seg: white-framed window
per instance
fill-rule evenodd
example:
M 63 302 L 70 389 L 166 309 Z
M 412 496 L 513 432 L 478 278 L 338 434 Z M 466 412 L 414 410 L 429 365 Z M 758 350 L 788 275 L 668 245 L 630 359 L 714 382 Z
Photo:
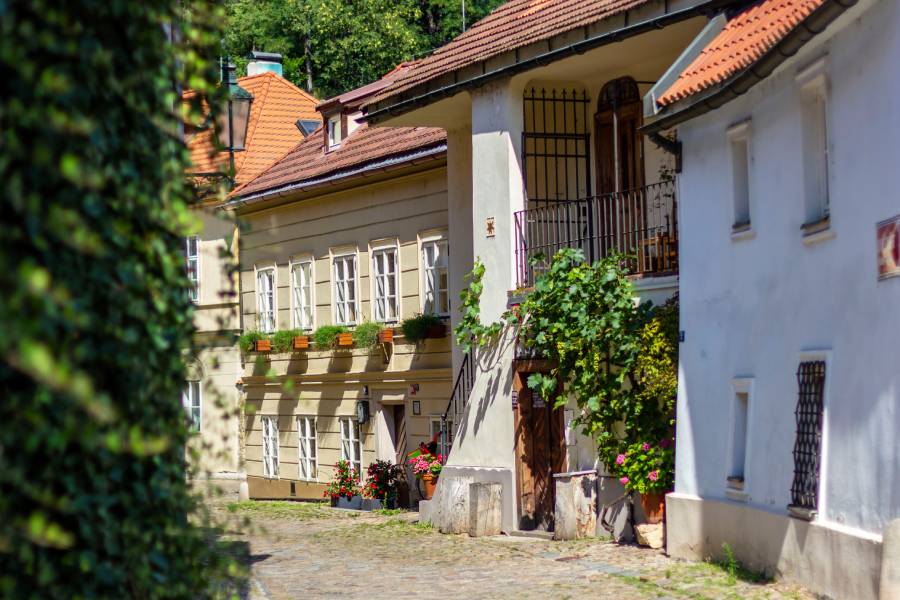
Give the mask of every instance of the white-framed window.
M 399 302 L 398 279 L 399 265 L 398 260 L 399 254 L 396 246 L 384 246 L 372 249 L 373 309 L 373 317 L 375 322 L 392 323 L 399 319 Z
M 182 393 L 182 402 L 187 418 L 190 430 L 196 432 L 201 431 L 202 406 L 201 393 L 201 381 L 187 381 L 184 389 Z
M 270 333 L 275 331 L 276 324 L 275 289 L 275 267 L 257 269 L 257 321 L 258 329 L 263 332 Z
M 429 442 L 433 439 L 437 441 L 437 452 L 445 457 L 449 454 L 449 452 L 452 446 L 454 434 L 453 421 L 448 419 L 446 423 L 447 429 L 447 435 L 446 440 L 443 440 L 440 434 L 441 426 L 441 416 L 432 416 L 430 420 L 429 436 L 430 434 Z
M 820 224 L 826 221 L 830 217 L 829 176 L 829 140 L 827 86 L 827 68 L 826 59 L 822 58 L 803 70 L 797 77 L 801 102 L 801 121 L 802 137 L 805 226 Z
M 732 381 L 732 405 L 731 409 L 732 421 L 728 468 L 726 479 L 727 489 L 744 493 L 739 495 L 730 495 L 734 499 L 745 500 L 747 491 L 746 470 L 748 451 L 750 412 L 753 379 L 737 378 Z
M 333 257 L 333 290 L 335 323 L 339 325 L 355 325 L 357 321 L 357 282 L 356 253 L 337 255 Z
M 194 302 L 198 302 L 199 298 L 200 276 L 199 251 L 199 236 L 190 236 L 185 239 L 185 255 L 187 275 L 192 285 L 190 292 L 190 299 Z
M 268 478 L 278 478 L 279 474 L 279 442 L 277 417 L 273 416 L 261 416 L 262 434 L 262 440 L 263 468 L 264 476 Z
M 341 453 L 341 459 L 348 461 L 350 467 L 356 470 L 358 478 L 362 480 L 361 460 L 362 454 L 362 446 L 359 423 L 355 418 L 346 417 L 340 419 Z
M 309 331 L 314 328 L 314 303 L 313 299 L 314 287 L 314 267 L 312 257 L 307 257 L 291 264 L 291 289 L 292 311 L 292 327 Z
M 316 417 L 312 416 L 297 416 L 298 426 L 299 480 L 317 481 L 317 454 Z
M 448 243 L 445 238 L 426 238 L 421 241 L 422 252 L 423 312 L 445 316 L 450 314 L 449 285 L 449 266 Z
M 328 146 L 329 149 L 335 148 L 339 146 L 342 140 L 342 116 L 339 114 L 328 118 L 327 124 Z
M 750 121 L 748 120 L 729 128 L 727 133 L 729 141 L 732 167 L 732 187 L 733 221 L 732 228 L 734 232 L 740 232 L 748 230 L 751 225 L 750 186 L 750 165 L 751 161 L 750 148 Z

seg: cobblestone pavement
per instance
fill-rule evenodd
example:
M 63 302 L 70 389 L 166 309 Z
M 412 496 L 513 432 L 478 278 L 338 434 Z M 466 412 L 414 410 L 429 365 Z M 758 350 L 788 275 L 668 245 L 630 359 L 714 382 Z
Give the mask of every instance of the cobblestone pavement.
M 730 598 L 813 599 L 812 595 L 796 587 L 777 582 L 751 583 L 749 574 L 740 571 L 731 579 L 726 569 L 716 565 L 675 561 L 656 551 L 599 540 L 563 542 L 511 537 L 471 538 L 464 535 L 444 535 L 416 523 L 417 513 L 382 514 L 341 511 L 314 505 L 267 502 L 231 504 L 226 512 L 230 540 L 248 546 L 251 575 L 248 596 L 251 600 L 324 598 L 524 598 L 707 599 Z

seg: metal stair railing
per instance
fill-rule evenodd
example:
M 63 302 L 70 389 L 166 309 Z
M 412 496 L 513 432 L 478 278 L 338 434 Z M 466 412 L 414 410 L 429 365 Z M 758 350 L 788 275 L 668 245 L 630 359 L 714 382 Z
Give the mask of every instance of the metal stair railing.
M 456 377 L 452 392 L 446 409 L 441 417 L 440 434 L 440 453 L 446 458 L 452 447 L 455 434 L 459 427 L 473 386 L 476 372 L 474 361 L 474 346 L 464 356 Z

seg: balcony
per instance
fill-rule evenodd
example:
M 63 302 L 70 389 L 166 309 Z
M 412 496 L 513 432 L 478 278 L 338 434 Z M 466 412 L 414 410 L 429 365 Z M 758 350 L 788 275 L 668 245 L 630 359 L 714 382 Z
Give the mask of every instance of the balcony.
M 531 202 L 528 209 L 515 213 L 517 282 L 520 287 L 529 287 L 547 266 L 554 253 L 564 248 L 580 248 L 591 262 L 616 253 L 628 254 L 628 267 L 632 275 L 648 276 L 675 275 L 678 270 L 678 240 L 676 186 L 673 179 L 636 189 L 575 200 Z M 532 266 L 531 259 L 537 256 L 545 257 Z

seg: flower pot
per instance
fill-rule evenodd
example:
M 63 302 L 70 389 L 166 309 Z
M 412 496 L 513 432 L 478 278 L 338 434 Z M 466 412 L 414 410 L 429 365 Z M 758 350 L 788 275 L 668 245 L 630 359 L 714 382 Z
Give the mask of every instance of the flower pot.
M 337 345 L 340 347 L 353 347 L 353 338 L 351 333 L 339 333 L 337 339 Z
M 444 338 L 447 333 L 447 328 L 445 324 L 440 324 L 436 325 L 428 326 L 427 333 L 427 338 L 434 339 Z
M 392 344 L 393 342 L 394 330 L 391 328 L 387 328 L 381 330 L 378 335 L 379 343 L 384 344 Z
M 649 493 L 645 494 L 641 494 L 640 501 L 646 518 L 646 522 L 650 524 L 660 523 L 664 519 L 665 505 L 665 493 Z
M 438 478 L 430 474 L 426 474 L 421 477 L 423 482 L 424 494 L 424 500 L 431 500 L 435 492 L 436 487 Z
M 263 340 L 258 340 L 254 341 L 254 351 L 259 352 L 270 352 L 271 350 L 272 344 L 271 340 L 265 339 Z
M 292 347 L 294 351 L 305 350 L 309 348 L 309 337 L 304 335 L 305 336 L 295 336 L 293 339 Z
M 338 508 L 356 510 L 362 510 L 363 498 L 357 495 L 349 499 L 343 496 L 339 496 L 336 500 L 333 500 L 332 506 Z

